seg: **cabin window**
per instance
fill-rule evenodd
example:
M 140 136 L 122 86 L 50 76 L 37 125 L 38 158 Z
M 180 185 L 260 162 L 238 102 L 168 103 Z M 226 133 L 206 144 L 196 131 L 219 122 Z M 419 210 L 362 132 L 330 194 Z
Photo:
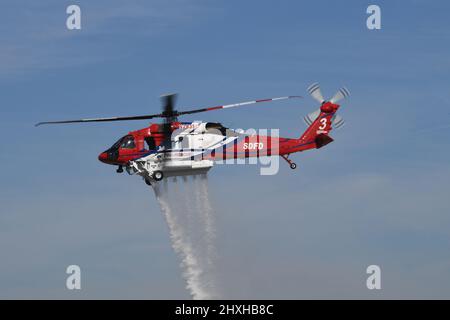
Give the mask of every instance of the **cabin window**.
M 219 131 L 221 135 L 226 136 L 226 132 L 227 128 L 225 128 L 222 124 L 218 123 L 216 123 L 208 122 L 205 127 L 207 132 L 210 133 L 215 134 L 219 134 Z
M 128 136 L 124 137 L 121 143 L 121 148 L 126 149 L 133 149 L 137 146 L 135 146 L 135 142 L 133 136 Z
M 148 150 L 156 150 L 156 146 L 155 141 L 153 137 L 146 137 L 145 139 L 146 145 Z

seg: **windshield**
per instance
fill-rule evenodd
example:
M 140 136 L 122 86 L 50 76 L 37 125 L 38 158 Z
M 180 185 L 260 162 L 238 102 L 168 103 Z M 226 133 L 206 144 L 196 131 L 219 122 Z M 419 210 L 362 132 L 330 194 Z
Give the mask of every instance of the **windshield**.
M 135 148 L 135 142 L 133 136 L 129 135 L 122 137 L 117 141 L 113 144 L 109 150 L 114 150 L 120 148 L 131 149 Z
M 121 142 L 120 147 L 124 149 L 133 149 L 135 148 L 135 144 L 134 137 L 130 135 L 124 137 Z
M 118 149 L 119 145 L 120 147 L 121 141 L 122 141 L 124 137 L 122 137 L 114 143 L 110 148 L 111 149 Z

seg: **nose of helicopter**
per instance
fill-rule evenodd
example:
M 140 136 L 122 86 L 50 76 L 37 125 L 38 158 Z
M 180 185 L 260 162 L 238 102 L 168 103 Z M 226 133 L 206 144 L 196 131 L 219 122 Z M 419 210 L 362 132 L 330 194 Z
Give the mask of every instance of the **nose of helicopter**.
M 100 161 L 104 163 L 107 163 L 107 159 L 108 157 L 106 152 L 103 152 L 99 154 L 98 159 Z

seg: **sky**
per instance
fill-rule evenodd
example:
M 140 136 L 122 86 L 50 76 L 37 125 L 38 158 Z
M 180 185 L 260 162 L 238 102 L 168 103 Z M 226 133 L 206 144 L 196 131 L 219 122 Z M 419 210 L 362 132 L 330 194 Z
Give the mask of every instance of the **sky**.
M 299 167 L 293 171 L 282 161 L 278 175 L 261 177 L 257 166 L 217 166 L 209 172 L 209 190 L 217 217 L 219 267 L 226 298 L 279 299 L 345 299 L 450 298 L 450 148 L 450 29 L 448 1 L 301 1 L 211 1 L 201 0 L 101 1 L 2 1 L 0 7 L 0 159 L 0 298 L 125 299 L 189 299 L 157 200 L 140 178 L 115 174 L 115 168 L 98 162 L 97 156 L 127 132 L 147 126 L 146 121 L 132 122 L 33 127 L 39 121 L 88 117 L 137 115 L 160 112 L 159 95 L 177 91 L 179 110 L 285 95 L 303 95 L 305 99 L 189 116 L 183 120 L 219 121 L 231 128 L 279 128 L 282 137 L 298 137 L 306 128 L 301 117 L 317 108 L 317 103 L 306 94 L 307 86 L 318 81 L 325 96 L 330 96 L 344 84 L 352 94 L 342 105 L 340 111 L 347 125 L 331 134 L 336 141 L 322 149 L 291 155 Z M 82 289 L 70 291 L 65 286 L 67 265 L 78 264 L 82 271 Z M 366 267 L 375 264 L 381 267 L 382 290 L 366 289 Z M 66 8 L 72 4 L 80 5 L 82 30 L 66 29 Z M 366 29 L 366 8 L 372 3 L 381 7 L 381 30 Z

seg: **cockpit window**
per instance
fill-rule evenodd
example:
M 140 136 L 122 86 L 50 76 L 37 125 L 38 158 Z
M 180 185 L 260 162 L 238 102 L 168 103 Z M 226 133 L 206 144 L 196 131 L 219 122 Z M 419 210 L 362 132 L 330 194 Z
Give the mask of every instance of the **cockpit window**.
M 133 136 L 126 136 L 122 139 L 120 147 L 124 149 L 133 149 L 137 146 L 135 146 L 135 142 Z
M 123 139 L 123 137 L 121 138 L 113 144 L 110 148 L 111 149 L 118 149 Z

